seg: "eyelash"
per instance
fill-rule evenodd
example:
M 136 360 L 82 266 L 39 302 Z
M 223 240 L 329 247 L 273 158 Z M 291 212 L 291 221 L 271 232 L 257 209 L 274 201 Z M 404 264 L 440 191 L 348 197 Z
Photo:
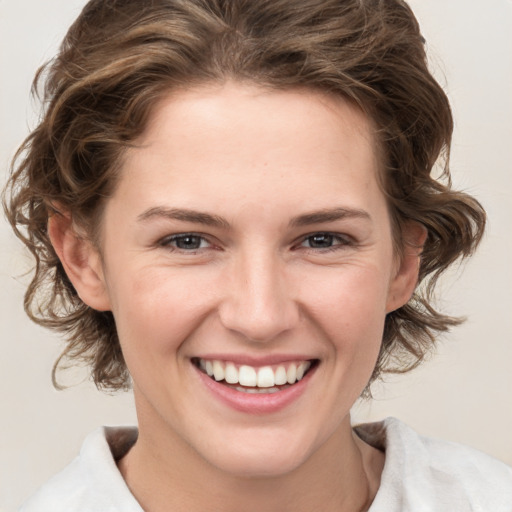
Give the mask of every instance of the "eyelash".
M 325 253 L 342 249 L 354 245 L 354 241 L 346 235 L 341 235 L 336 233 L 326 232 L 317 232 L 301 237 L 299 244 L 293 247 L 303 247 L 310 251 Z M 211 246 L 212 244 L 204 235 L 192 232 L 190 233 L 182 233 L 168 236 L 159 241 L 160 247 L 168 248 L 190 254 L 196 254 L 207 247 L 200 247 L 205 242 Z M 326 247 L 305 247 L 303 244 L 309 240 L 310 244 L 315 237 L 328 237 L 333 244 Z M 181 248 L 173 245 L 188 238 L 194 239 L 199 242 L 200 246 L 190 249 Z

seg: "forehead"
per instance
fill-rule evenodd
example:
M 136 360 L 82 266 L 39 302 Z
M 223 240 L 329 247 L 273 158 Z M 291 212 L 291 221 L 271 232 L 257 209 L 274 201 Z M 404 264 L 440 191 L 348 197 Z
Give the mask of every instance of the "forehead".
M 306 138 L 322 150 L 323 142 L 329 143 L 331 138 L 337 138 L 342 150 L 342 138 L 358 139 L 358 146 L 365 146 L 374 149 L 375 141 L 373 126 L 369 118 L 355 105 L 342 97 L 307 88 L 280 89 L 236 82 L 228 82 L 224 84 L 210 84 L 189 89 L 179 89 L 171 92 L 155 104 L 151 110 L 144 132 L 138 141 L 141 146 L 154 143 L 169 135 L 186 138 L 195 137 L 221 138 L 226 135 L 233 141 L 243 138 L 244 142 L 252 136 L 255 142 L 268 142 L 284 144 Z M 225 149 L 219 143 L 219 149 Z M 275 135 L 281 136 L 276 141 Z
M 121 180 L 116 195 L 125 194 L 127 201 L 134 192 L 152 207 L 162 202 L 180 202 L 180 207 L 195 206 L 199 195 L 210 202 L 212 207 L 227 208 L 226 198 L 256 205 L 266 203 L 298 205 L 307 194 L 311 208 L 322 208 L 325 202 L 351 202 L 356 192 L 370 200 L 375 191 L 378 160 L 371 122 L 361 111 L 345 100 L 310 90 L 278 90 L 235 83 L 208 86 L 182 91 L 174 91 L 157 103 L 152 111 L 144 133 L 126 153 L 123 160 Z

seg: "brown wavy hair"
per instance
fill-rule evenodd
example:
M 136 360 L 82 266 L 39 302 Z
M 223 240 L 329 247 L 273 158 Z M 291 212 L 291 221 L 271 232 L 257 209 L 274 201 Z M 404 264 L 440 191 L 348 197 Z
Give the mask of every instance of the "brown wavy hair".
M 374 123 L 382 161 L 381 185 L 388 199 L 397 247 L 403 249 L 402 228 L 407 221 L 419 222 L 428 232 L 421 259 L 419 285 L 409 303 L 387 315 L 381 350 L 371 381 L 384 372 L 405 372 L 417 366 L 434 345 L 435 336 L 461 321 L 435 311 L 431 304 L 433 288 L 438 277 L 453 261 L 471 254 L 482 237 L 486 213 L 474 198 L 451 189 L 448 164 L 453 123 L 448 98 L 428 70 L 424 42 L 416 19 L 405 2 L 398 0 L 91 0 L 69 30 L 56 57 L 37 72 L 32 91 L 40 91 L 44 107 L 40 123 L 20 147 L 12 163 L 11 176 L 4 193 L 4 207 L 12 227 L 35 257 L 35 273 L 25 295 L 25 309 L 33 321 L 63 333 L 68 343 L 55 365 L 52 379 L 57 386 L 56 371 L 66 360 L 88 364 L 97 387 L 118 390 L 130 384 L 112 313 L 95 311 L 82 302 L 69 280 L 51 244 L 47 229 L 48 217 L 56 213 L 56 204 L 95 240 L 103 205 L 115 188 L 122 153 L 141 134 L 154 104 L 173 89 L 232 80 L 281 89 L 304 87 L 343 97 L 360 107 Z

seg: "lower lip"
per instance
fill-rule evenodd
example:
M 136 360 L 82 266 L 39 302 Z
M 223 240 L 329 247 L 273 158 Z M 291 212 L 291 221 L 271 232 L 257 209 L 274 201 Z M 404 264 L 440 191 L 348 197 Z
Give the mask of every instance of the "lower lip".
M 219 400 L 233 409 L 242 412 L 250 414 L 268 414 L 277 412 L 285 408 L 297 400 L 304 392 L 317 368 L 316 364 L 300 381 L 280 391 L 272 393 L 248 393 L 239 391 L 214 380 L 194 366 L 202 382 L 213 395 Z

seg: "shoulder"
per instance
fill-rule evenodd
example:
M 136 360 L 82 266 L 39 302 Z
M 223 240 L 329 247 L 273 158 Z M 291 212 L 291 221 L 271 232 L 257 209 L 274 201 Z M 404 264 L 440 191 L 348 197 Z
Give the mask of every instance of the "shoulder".
M 421 436 L 409 427 L 394 418 L 389 418 L 385 421 L 356 427 L 357 434 L 365 441 L 372 445 L 385 450 L 386 459 L 380 487 L 370 511 L 375 512 L 386 511 L 386 512 L 435 510 L 439 512 L 469 511 L 510 512 L 512 508 L 512 468 L 501 462 L 477 450 L 455 443 Z
M 127 487 L 116 465 L 116 456 L 124 451 L 125 453 L 134 442 L 137 436 L 137 430 L 133 428 L 117 428 L 103 427 L 93 432 L 85 439 L 78 457 L 73 460 L 70 464 L 41 487 L 21 508 L 19 512 L 68 512 L 72 510 L 76 512 L 96 512 L 100 510 L 104 512 L 143 512 Z

